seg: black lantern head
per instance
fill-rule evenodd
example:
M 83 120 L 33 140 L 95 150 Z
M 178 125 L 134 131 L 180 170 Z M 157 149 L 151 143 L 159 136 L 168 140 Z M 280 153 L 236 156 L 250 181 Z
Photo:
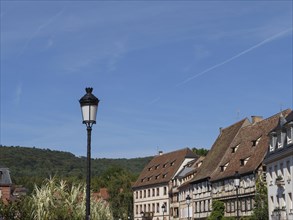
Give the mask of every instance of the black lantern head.
M 234 181 L 234 185 L 237 187 L 241 186 L 240 185 L 240 173 L 239 175 L 238 171 L 235 172 Z
M 189 206 L 191 198 L 188 194 L 186 198 L 186 202 Z
M 96 117 L 99 100 L 99 99 L 92 94 L 93 88 L 88 87 L 88 88 L 84 89 L 86 90 L 86 94 L 79 100 L 81 108 L 83 120 L 83 123 L 87 125 L 87 126 L 91 126 L 96 123 Z

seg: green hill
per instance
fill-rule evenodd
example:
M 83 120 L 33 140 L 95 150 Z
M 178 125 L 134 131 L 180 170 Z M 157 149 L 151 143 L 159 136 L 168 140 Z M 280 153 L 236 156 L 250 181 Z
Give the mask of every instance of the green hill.
M 63 152 L 54 150 L 24 147 L 15 146 L 15 147 L 0 146 L 0 166 L 9 168 L 13 182 L 17 184 L 21 184 L 31 188 L 34 183 L 38 184 L 46 178 L 51 176 L 55 176 L 71 180 L 72 181 L 79 180 L 81 181 L 85 179 L 86 173 L 86 157 L 77 157 L 73 154 L 68 152 Z M 153 157 L 143 157 L 145 158 L 123 159 L 108 159 L 104 158 L 100 159 L 92 159 L 91 163 L 93 180 L 111 167 L 118 167 L 123 169 L 136 176 L 141 172 L 144 167 Z

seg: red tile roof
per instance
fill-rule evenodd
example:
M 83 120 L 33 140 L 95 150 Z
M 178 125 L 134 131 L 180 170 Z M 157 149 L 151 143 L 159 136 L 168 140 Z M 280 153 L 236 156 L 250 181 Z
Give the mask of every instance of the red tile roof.
M 211 181 L 222 179 L 234 176 L 236 170 L 240 174 L 253 172 L 260 166 L 264 159 L 266 155 L 268 149 L 269 143 L 269 138 L 268 133 L 272 130 L 278 125 L 279 121 L 280 113 L 279 113 L 268 118 L 258 122 L 242 127 L 237 135 L 229 146 L 225 152 L 225 154 L 220 156 L 220 160 L 215 170 L 211 176 Z M 291 111 L 289 108 L 281 113 L 286 117 Z M 232 152 L 232 148 L 237 147 L 235 146 L 239 146 L 236 152 Z M 225 169 L 221 171 L 220 166 L 224 166 L 227 165 Z
M 145 186 L 149 185 L 166 183 L 170 181 L 178 170 L 185 159 L 186 158 L 198 158 L 198 156 L 189 149 L 185 148 L 186 149 L 183 149 L 164 154 L 156 156 L 148 163 L 140 174 L 139 178 L 137 180 L 133 185 L 133 188 L 136 188 Z
M 239 131 L 241 127 L 248 125 L 250 123 L 248 119 L 244 119 L 228 127 L 221 129 L 221 133 L 220 134 L 216 140 L 203 161 L 202 165 L 198 168 L 198 171 L 194 178 L 190 181 L 193 182 L 200 181 L 200 180 L 209 178 L 214 171 L 218 169 L 219 164 L 221 161 L 222 157 L 224 157 L 226 151 L 229 147 L 231 143 Z

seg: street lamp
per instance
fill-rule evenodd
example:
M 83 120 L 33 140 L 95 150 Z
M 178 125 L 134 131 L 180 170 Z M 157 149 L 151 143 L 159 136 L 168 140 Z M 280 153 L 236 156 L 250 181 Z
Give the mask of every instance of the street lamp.
M 144 214 L 144 212 L 142 211 L 140 213 L 143 220 Z
M 191 197 L 188 195 L 187 194 L 186 201 L 186 202 L 188 206 L 188 220 L 190 219 L 189 212 L 189 208 L 191 200 Z
M 234 182 L 234 184 L 236 188 L 236 206 L 237 216 L 237 220 L 239 220 L 239 211 L 238 202 L 239 204 L 238 199 L 239 201 L 238 196 L 238 191 L 240 184 L 240 176 L 237 170 L 235 173 Z
M 166 211 L 166 207 L 164 203 L 161 207 L 163 212 L 163 220 L 164 220 L 164 212 Z
M 86 220 L 90 220 L 90 193 L 91 173 L 91 135 L 92 125 L 96 123 L 96 117 L 99 100 L 99 99 L 92 94 L 93 88 L 86 88 L 86 94 L 79 100 L 81 108 L 83 121 L 83 124 L 85 124 L 87 129 L 87 169 L 86 190 Z

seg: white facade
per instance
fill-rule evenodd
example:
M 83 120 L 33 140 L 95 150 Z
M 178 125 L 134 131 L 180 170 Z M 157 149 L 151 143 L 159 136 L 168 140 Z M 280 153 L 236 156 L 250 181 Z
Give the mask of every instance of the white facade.
M 268 194 L 269 216 L 270 220 L 293 220 L 293 200 L 292 196 L 293 192 L 293 139 L 292 141 L 293 133 L 293 122 L 285 124 L 282 128 L 271 133 L 271 139 L 270 143 L 269 152 L 265 161 L 267 168 L 267 178 Z
M 152 213 L 151 216 L 152 214 L 154 220 L 163 220 L 163 209 L 161 208 L 164 204 L 166 208 L 164 214 L 164 220 L 168 220 L 170 219 L 166 216 L 169 216 L 169 198 L 168 191 L 169 193 L 169 188 L 167 184 L 164 185 L 156 186 L 145 187 L 140 189 L 136 189 L 134 192 L 133 196 L 134 200 L 134 218 L 135 220 L 139 220 L 143 219 L 141 212 L 142 213 Z

